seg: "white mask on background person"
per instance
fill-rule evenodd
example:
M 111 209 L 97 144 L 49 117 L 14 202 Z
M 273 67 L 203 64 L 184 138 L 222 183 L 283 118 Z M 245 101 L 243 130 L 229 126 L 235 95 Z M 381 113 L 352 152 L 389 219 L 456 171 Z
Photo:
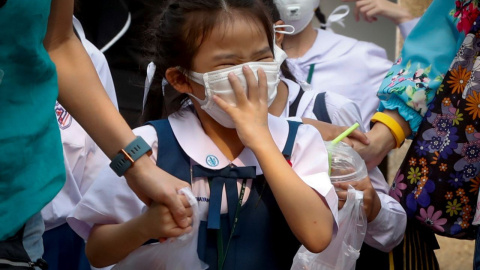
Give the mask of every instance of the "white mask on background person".
M 189 95 L 198 101 L 202 109 L 221 125 L 227 128 L 236 128 L 232 118 L 215 103 L 212 96 L 216 95 L 229 104 L 236 107 L 236 100 L 234 91 L 228 79 L 228 74 L 232 72 L 237 76 L 244 89 L 247 89 L 247 84 L 245 76 L 242 69 L 243 65 L 248 65 L 252 70 L 257 80 L 258 80 L 257 70 L 261 67 L 265 72 L 267 78 L 268 94 L 267 103 L 269 107 L 277 95 L 277 89 L 280 79 L 279 73 L 280 69 L 280 65 L 276 61 L 272 62 L 251 62 L 223 69 L 205 73 L 189 72 L 187 76 L 195 82 L 205 87 L 205 97 L 204 101 L 191 94 Z
M 310 23 L 314 15 L 315 9 L 320 5 L 320 0 L 274 0 L 275 3 L 280 13 L 281 19 L 288 25 L 292 25 L 295 29 L 293 34 L 295 35 L 303 31 Z

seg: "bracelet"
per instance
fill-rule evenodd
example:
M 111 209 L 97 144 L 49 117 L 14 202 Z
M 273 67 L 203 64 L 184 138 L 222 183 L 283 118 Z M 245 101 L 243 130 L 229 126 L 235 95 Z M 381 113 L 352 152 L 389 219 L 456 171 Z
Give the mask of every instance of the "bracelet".
M 123 176 L 126 171 L 130 168 L 134 166 L 136 160 L 145 154 L 151 155 L 152 151 L 151 148 L 145 141 L 142 137 L 138 136 L 134 140 L 123 149 L 121 149 L 117 155 L 111 160 L 110 166 L 115 173 L 119 176 Z
M 385 125 L 389 128 L 396 142 L 396 147 L 394 148 L 398 148 L 401 147 L 405 139 L 405 134 L 403 130 L 396 120 L 394 119 L 390 116 L 382 112 L 376 112 L 373 116 L 371 120 L 371 122 L 375 123 L 376 122 L 380 122 Z

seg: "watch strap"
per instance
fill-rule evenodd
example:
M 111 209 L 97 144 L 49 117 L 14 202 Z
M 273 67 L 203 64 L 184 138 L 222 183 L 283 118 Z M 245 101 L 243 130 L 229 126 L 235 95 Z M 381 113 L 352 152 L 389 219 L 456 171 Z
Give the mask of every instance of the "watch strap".
M 110 166 L 115 173 L 119 176 L 123 176 L 124 174 L 129 168 L 134 166 L 135 161 L 145 154 L 151 155 L 151 148 L 145 141 L 142 137 L 138 136 L 134 140 L 123 149 L 121 149 L 117 155 L 111 160 Z

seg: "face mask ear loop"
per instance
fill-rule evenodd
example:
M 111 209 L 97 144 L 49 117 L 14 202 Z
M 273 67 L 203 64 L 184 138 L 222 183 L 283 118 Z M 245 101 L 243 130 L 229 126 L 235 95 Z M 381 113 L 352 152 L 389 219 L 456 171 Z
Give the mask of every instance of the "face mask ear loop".
M 147 75 L 145 81 L 144 92 L 143 101 L 142 112 L 143 112 L 145 107 L 148 95 L 154 76 L 156 69 L 156 65 L 152 62 L 151 61 L 148 65 L 147 70 Z M 162 90 L 164 94 L 164 82 L 166 82 L 165 78 L 163 82 L 162 80 Z
M 279 33 L 288 35 L 292 35 L 295 31 L 295 30 L 294 26 L 290 25 L 274 25 L 274 31 L 275 33 Z M 284 30 L 276 30 L 279 28 L 288 28 Z M 289 28 L 291 30 L 286 30 Z

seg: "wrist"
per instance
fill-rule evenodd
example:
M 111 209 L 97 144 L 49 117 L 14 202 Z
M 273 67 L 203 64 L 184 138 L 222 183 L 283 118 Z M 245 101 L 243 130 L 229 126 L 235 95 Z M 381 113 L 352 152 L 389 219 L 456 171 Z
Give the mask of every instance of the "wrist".
M 374 124 L 375 123 L 374 127 L 379 123 L 383 124 L 385 126 L 389 129 L 390 133 L 393 137 L 395 142 L 395 144 L 394 148 L 399 148 L 403 143 L 405 139 L 405 134 L 404 130 L 396 120 L 391 116 L 385 113 L 381 112 L 376 112 L 378 113 L 375 113 L 371 120 Z
M 135 166 L 137 160 L 138 160 L 146 154 L 147 156 L 151 155 L 152 151 L 150 145 L 148 145 L 142 137 L 138 136 L 124 148 L 120 150 L 116 156 L 111 160 L 110 166 L 115 173 L 119 176 L 123 176 L 129 169 Z
M 389 128 L 384 124 L 380 122 L 377 122 L 372 128 L 370 132 L 368 133 L 373 134 L 373 135 L 371 139 L 370 140 L 372 141 L 382 149 L 385 149 L 389 151 L 392 149 L 394 149 L 396 145 L 396 141 Z

